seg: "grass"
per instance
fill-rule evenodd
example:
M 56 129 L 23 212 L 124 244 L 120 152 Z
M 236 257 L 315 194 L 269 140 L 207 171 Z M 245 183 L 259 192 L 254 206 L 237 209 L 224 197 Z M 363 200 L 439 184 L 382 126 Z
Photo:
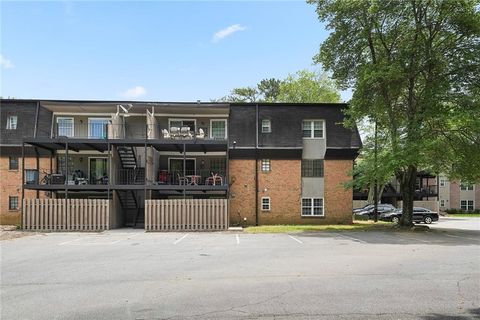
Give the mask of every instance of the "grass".
M 462 214 L 448 214 L 448 217 L 480 217 L 480 213 L 464 213 Z
M 245 232 L 250 233 L 298 233 L 305 232 L 328 231 L 357 230 L 358 231 L 381 230 L 392 229 L 393 225 L 389 222 L 379 222 L 375 223 L 372 221 L 356 221 L 350 225 L 271 225 L 248 227 L 245 230 Z

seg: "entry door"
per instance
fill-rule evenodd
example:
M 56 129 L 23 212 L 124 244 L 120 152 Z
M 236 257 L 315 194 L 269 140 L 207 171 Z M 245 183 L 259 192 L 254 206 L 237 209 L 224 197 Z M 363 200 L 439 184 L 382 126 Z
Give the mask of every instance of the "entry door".
M 93 184 L 102 184 L 102 178 L 108 177 L 107 162 L 107 158 L 90 158 L 89 161 L 89 173 L 90 183 Z
M 170 163 L 170 172 L 174 173 L 178 173 L 177 172 L 181 175 L 183 175 L 183 159 L 169 159 Z M 185 164 L 185 169 L 186 175 L 194 175 L 196 170 L 195 169 L 195 159 L 186 159 Z
M 88 121 L 89 138 L 94 139 L 103 139 L 107 138 L 107 130 L 109 122 L 110 119 L 104 118 L 89 118 Z

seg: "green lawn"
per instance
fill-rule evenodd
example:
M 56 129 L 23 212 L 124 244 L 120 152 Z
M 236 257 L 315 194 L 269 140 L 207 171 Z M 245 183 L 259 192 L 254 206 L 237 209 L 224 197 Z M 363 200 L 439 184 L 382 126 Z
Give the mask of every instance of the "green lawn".
M 389 222 L 379 222 L 375 223 L 372 221 L 356 221 L 351 225 L 271 225 L 248 227 L 245 230 L 245 232 L 250 233 L 298 233 L 302 232 L 323 231 L 331 231 L 354 230 L 358 230 L 362 231 L 371 230 L 381 230 L 392 229 L 393 225 Z
M 476 217 L 476 218 L 480 217 L 480 213 L 475 213 L 467 214 L 469 213 L 466 213 L 462 214 L 448 214 L 448 217 Z

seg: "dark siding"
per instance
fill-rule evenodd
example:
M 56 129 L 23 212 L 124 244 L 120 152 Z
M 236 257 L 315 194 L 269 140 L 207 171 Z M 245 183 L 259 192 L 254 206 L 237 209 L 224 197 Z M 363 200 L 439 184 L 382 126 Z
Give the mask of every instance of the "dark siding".
M 255 127 L 256 117 L 255 112 L 256 114 L 255 106 L 231 106 L 229 120 L 229 139 L 230 147 L 234 146 L 233 142 L 236 142 L 235 147 L 255 147 L 256 141 L 256 134 Z
M 33 101 L 32 102 L 12 101 L 2 101 L 0 108 L 0 144 L 4 145 L 7 144 L 21 145 L 23 138 L 33 137 L 34 133 L 37 102 Z M 17 130 L 7 130 L 6 128 L 8 116 L 17 115 Z
M 51 135 L 52 118 L 53 114 L 51 111 L 41 106 L 40 105 L 38 122 L 37 129 L 37 137 L 50 137 Z

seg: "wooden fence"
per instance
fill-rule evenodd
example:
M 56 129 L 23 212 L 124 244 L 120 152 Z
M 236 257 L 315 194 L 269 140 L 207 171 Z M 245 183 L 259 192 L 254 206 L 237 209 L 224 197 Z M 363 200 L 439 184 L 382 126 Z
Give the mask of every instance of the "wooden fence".
M 183 231 L 190 230 L 194 231 L 211 230 L 226 230 L 229 224 L 228 219 L 228 212 L 227 199 L 181 199 L 177 200 L 145 200 L 145 229 L 148 231 Z
M 28 230 L 61 231 L 98 231 L 110 229 L 111 205 L 111 200 L 99 199 L 24 199 L 23 208 L 23 229 Z

